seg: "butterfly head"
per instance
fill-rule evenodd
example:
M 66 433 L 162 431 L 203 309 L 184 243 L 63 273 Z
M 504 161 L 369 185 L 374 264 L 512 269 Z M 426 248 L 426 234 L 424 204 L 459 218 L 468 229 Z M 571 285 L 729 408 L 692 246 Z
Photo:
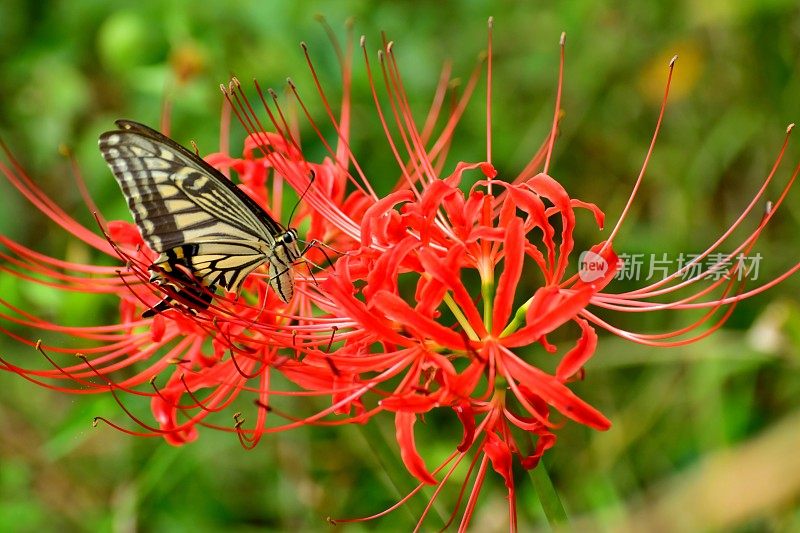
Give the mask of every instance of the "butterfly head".
M 297 228 L 288 228 L 286 232 L 282 236 L 282 242 L 285 244 L 289 244 L 297 241 L 298 237 Z

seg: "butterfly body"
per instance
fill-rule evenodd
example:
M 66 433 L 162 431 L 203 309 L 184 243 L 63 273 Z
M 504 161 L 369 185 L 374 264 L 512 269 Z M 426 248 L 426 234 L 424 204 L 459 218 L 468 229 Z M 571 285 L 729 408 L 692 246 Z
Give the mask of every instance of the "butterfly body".
M 284 227 L 226 177 L 198 156 L 157 131 L 136 122 L 120 120 L 116 123 L 119 129 L 101 134 L 99 141 L 100 149 L 121 188 L 135 222 L 149 247 L 160 254 L 150 268 L 153 282 L 171 285 L 178 301 L 193 309 L 204 309 L 210 304 L 212 292 L 218 287 L 237 293 L 246 276 L 262 265 L 267 264 L 271 287 L 283 302 L 291 300 L 294 289 L 294 279 L 291 267 L 302 255 L 298 247 L 296 229 Z M 155 313 L 167 309 L 175 298 L 168 298 L 156 306 Z

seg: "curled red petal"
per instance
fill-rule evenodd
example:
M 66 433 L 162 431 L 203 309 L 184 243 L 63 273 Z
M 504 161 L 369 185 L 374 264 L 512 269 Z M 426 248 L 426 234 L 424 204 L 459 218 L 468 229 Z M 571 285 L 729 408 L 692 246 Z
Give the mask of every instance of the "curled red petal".
M 494 166 L 491 163 L 485 162 L 480 164 L 480 169 L 487 178 L 492 178 L 496 177 L 498 173 Z
M 407 394 L 390 396 L 384 399 L 379 402 L 382 408 L 388 411 L 395 412 L 418 413 L 424 413 L 429 411 L 434 408 L 440 406 L 436 397 L 422 394 L 409 393 Z
M 555 257 L 555 240 L 554 242 L 555 229 L 549 221 L 544 204 L 541 198 L 528 189 L 516 186 L 508 188 L 510 198 L 513 202 L 506 202 L 510 212 L 508 216 L 513 216 L 512 208 L 517 207 L 522 210 L 527 214 L 526 223 L 526 231 L 536 227 L 540 229 L 543 233 L 542 238 L 547 254 L 547 261 L 550 269 L 554 269 Z M 548 282 L 553 281 L 549 278 L 553 273 L 542 267 L 543 272 L 548 276 Z
M 113 242 L 122 245 L 128 245 L 132 247 L 143 246 L 144 242 L 138 229 L 135 225 L 129 222 L 120 220 L 112 220 L 107 223 L 107 231 L 110 238 Z
M 435 180 L 425 190 L 420 202 L 415 204 L 416 209 L 421 213 L 429 220 L 433 218 L 445 197 L 455 194 L 461 194 L 460 190 L 451 185 L 447 181 L 441 180 Z
M 577 316 L 579 312 L 585 308 L 596 291 L 593 285 L 588 285 L 576 290 L 564 290 L 558 289 L 554 291 L 552 287 L 543 287 L 538 290 L 526 314 L 527 325 L 510 335 L 502 339 L 504 345 L 510 347 L 522 346 L 538 341 L 543 336 L 549 333 Z
M 484 453 L 488 456 L 494 470 L 504 478 L 505 483 L 509 496 L 513 497 L 514 493 L 514 485 L 512 467 L 512 458 L 511 451 L 507 443 L 501 439 L 493 432 L 489 432 L 483 448 Z
M 556 441 L 556 436 L 550 432 L 538 435 L 536 446 L 534 450 L 531 454 L 524 457 L 521 457 L 520 462 L 523 468 L 529 470 L 537 466 L 545 451 L 553 446 Z
M 280 365 L 280 371 L 283 376 L 300 387 L 307 390 L 321 390 L 326 391 L 330 390 L 333 386 L 335 376 L 330 367 L 312 366 L 301 361 L 287 360 Z
M 462 180 L 465 172 L 479 168 L 486 163 L 469 163 L 461 161 L 457 163 L 453 172 L 443 180 L 453 187 L 458 187 Z
M 595 292 L 602 290 L 614 277 L 619 266 L 619 260 L 611 245 L 604 241 L 592 247 L 590 252 L 601 257 L 605 263 L 606 269 L 603 273 L 602 277 L 588 281 L 578 280 L 571 288 L 576 289 L 580 289 L 587 286 L 592 286 Z
M 601 231 L 604 227 L 605 216 L 604 212 L 596 205 L 592 203 L 579 200 L 573 198 L 570 202 L 573 208 L 581 208 L 589 210 L 593 215 L 598 226 Z
M 159 313 L 154 316 L 151 325 L 151 337 L 153 342 L 156 343 L 160 342 L 162 339 L 166 329 L 166 320 L 163 315 Z
M 389 212 L 394 205 L 401 203 L 410 201 L 414 199 L 413 192 L 406 190 L 402 190 L 390 194 L 376 202 L 367 209 L 364 214 L 361 221 L 361 245 L 368 248 L 372 243 L 373 235 L 375 233 L 377 222 Z
M 598 430 L 608 430 L 611 425 L 610 421 L 596 409 L 576 396 L 571 390 L 555 377 L 524 362 L 508 350 L 504 350 L 502 360 L 507 377 L 525 385 L 532 393 L 537 395 L 564 415 L 578 422 Z
M 556 372 L 556 376 L 560 381 L 565 381 L 579 371 L 586 362 L 593 354 L 597 345 L 597 335 L 595 331 L 587 321 L 580 318 L 576 320 L 582 331 L 582 334 L 575 347 L 565 354 L 558 366 Z
M 376 293 L 370 302 L 388 318 L 432 339 L 439 344 L 454 349 L 462 349 L 464 345 L 462 337 L 456 332 L 441 325 L 416 311 L 397 295 L 384 290 Z
M 415 236 L 407 236 L 399 242 L 394 244 L 392 248 L 380 254 L 377 260 L 372 265 L 367 277 L 367 284 L 364 289 L 365 298 L 369 301 L 374 293 L 380 290 L 388 290 L 392 292 L 397 292 L 397 285 L 398 273 L 401 264 L 408 254 L 421 245 L 420 241 Z
M 469 403 L 464 401 L 453 407 L 453 409 L 461 422 L 463 429 L 463 435 L 461 443 L 457 447 L 458 451 L 465 452 L 470 448 L 475 438 L 475 430 L 476 426 L 475 421 L 475 414 Z
M 469 292 L 464 285 L 459 273 L 465 254 L 465 247 L 459 243 L 455 243 L 448 251 L 444 260 L 433 251 L 425 248 L 421 249 L 419 255 L 420 264 L 424 269 L 425 273 L 430 275 L 453 292 L 453 298 L 465 315 L 467 319 L 479 336 L 484 336 L 486 332 L 482 318 Z
M 573 233 L 575 225 L 575 217 L 569 196 L 561 184 L 546 174 L 540 173 L 527 181 L 526 185 L 538 194 L 547 198 L 551 201 L 561 214 L 562 224 L 561 241 L 557 266 L 554 279 L 560 280 L 565 272 L 569 255 L 574 246 Z
M 354 289 L 348 270 L 349 264 L 346 257 L 336 263 L 334 274 L 321 283 L 327 294 L 336 304 L 341 314 L 349 317 L 358 322 L 364 329 L 381 337 L 385 340 L 403 345 L 407 344 L 407 339 L 397 333 L 383 318 L 368 310 L 364 303 L 354 297 L 353 293 Z
M 178 369 L 171 377 L 166 387 L 160 390 L 151 400 L 151 410 L 161 429 L 165 432 L 164 437 L 171 445 L 180 445 L 193 441 L 198 435 L 195 425 L 198 421 L 210 413 L 210 411 L 202 411 L 187 422 L 179 422 L 179 412 L 184 409 L 181 405 L 181 400 L 190 390 L 193 394 L 202 389 L 208 388 L 214 390 L 213 395 L 221 398 L 236 391 L 238 382 L 242 379 L 234 365 L 229 360 L 222 363 L 200 369 L 191 373 L 185 373 L 183 369 Z M 189 350 L 199 350 L 202 346 L 198 343 Z M 187 359 L 195 358 L 187 352 Z M 220 383 L 227 384 L 222 387 Z
M 504 247 L 504 269 L 500 277 L 495 295 L 493 315 L 493 333 L 498 334 L 503 330 L 511 313 L 517 286 L 521 276 L 525 253 L 525 240 L 522 220 L 515 216 L 507 226 Z
M 455 375 L 449 376 L 448 381 L 448 385 L 450 392 L 453 396 L 462 398 L 471 396 L 480 382 L 487 364 L 483 356 L 475 352 L 476 357 L 465 370 Z
M 430 278 L 420 277 L 417 283 L 415 294 L 415 311 L 422 313 L 422 314 L 436 318 L 438 315 L 438 308 L 442 301 L 447 291 L 447 287 L 438 280 Z
M 397 441 L 400 447 L 401 457 L 406 467 L 411 474 L 425 484 L 437 484 L 436 479 L 430 474 L 416 448 L 413 428 L 416 422 L 416 414 L 405 412 L 399 412 L 395 414 L 396 437 Z

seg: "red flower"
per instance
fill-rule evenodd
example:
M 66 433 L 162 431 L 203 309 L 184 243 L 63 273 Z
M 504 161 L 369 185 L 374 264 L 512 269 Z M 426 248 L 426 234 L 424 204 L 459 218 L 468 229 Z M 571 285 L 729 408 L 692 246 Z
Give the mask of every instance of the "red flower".
M 107 254 L 121 257 L 126 268 L 73 264 L 43 256 L 2 237 L 10 270 L 22 278 L 68 290 L 111 293 L 120 300 L 120 321 L 116 325 L 82 328 L 54 325 L 7 304 L 3 318 L 34 329 L 64 332 L 87 342 L 87 347 L 71 349 L 37 344 L 55 368 L 34 371 L 5 361 L 5 368 L 51 388 L 82 393 L 110 391 L 124 405 L 118 392 L 150 396 L 157 428 L 139 419 L 144 435 L 161 435 L 175 445 L 197 438 L 198 424 L 236 431 L 246 446 L 254 445 L 263 434 L 302 425 L 364 422 L 381 411 L 392 412 L 402 461 L 421 484 L 444 484 L 466 458 L 470 458 L 466 482 L 472 486 L 461 520 L 462 531 L 468 525 L 489 466 L 503 478 L 508 493 L 510 528 L 517 528 L 513 464 L 529 470 L 555 442 L 555 428 L 567 418 L 601 431 L 610 428 L 610 420 L 571 391 L 567 382 L 581 376 L 597 345 L 596 325 L 644 344 L 661 345 L 693 342 L 721 326 L 737 301 L 770 287 L 800 268 L 800 264 L 775 280 L 748 291 L 734 280 L 741 267 L 729 258 L 749 251 L 775 210 L 770 210 L 747 239 L 713 267 L 729 274 L 672 303 L 650 303 L 650 298 L 704 282 L 708 272 L 681 282 L 682 270 L 638 291 L 616 294 L 605 291 L 620 265 L 612 246 L 628 207 L 606 239 L 586 251 L 600 269 L 576 274 L 573 230 L 580 219 L 575 210 L 588 211 L 602 230 L 605 216 L 596 205 L 572 198 L 549 171 L 560 111 L 561 74 L 552 129 L 541 148 L 518 176 L 500 176 L 491 161 L 491 90 L 487 91 L 487 154 L 446 171 L 446 156 L 457 124 L 481 75 L 477 68 L 449 117 L 440 115 L 450 73 L 445 70 L 424 127 L 419 127 L 412 115 L 391 42 L 382 44 L 379 59 L 388 102 L 382 101 L 363 37 L 361 43 L 377 114 L 401 175 L 392 193 L 380 198 L 361 169 L 350 142 L 350 58 L 343 59 L 343 99 L 337 115 L 318 82 L 316 87 L 338 137 L 332 146 L 320 135 L 331 156 L 320 162 L 308 161 L 273 92 L 271 104 L 258 88 L 270 127 L 265 128 L 236 80 L 223 91 L 249 134 L 242 158 L 219 152 L 207 158 L 220 169 L 236 171 L 244 189 L 279 220 L 284 183 L 305 196 L 293 224 L 308 228 L 305 239 L 322 243 L 307 252 L 308 265 L 295 267 L 295 297 L 284 306 L 269 288 L 268 277 L 263 271 L 249 277 L 241 295 L 216 295 L 209 309 L 199 313 L 171 310 L 147 320 L 137 318 L 167 290 L 149 285 L 147 269 L 153 258 L 130 223 L 103 223 L 108 240 L 75 222 L 42 193 L 17 164 L 0 169 L 34 205 L 76 237 Z M 672 332 L 644 335 L 619 330 L 591 312 L 590 307 L 637 311 L 705 307 L 710 311 L 701 320 Z M 428 412 L 444 409 L 460 421 L 464 433 L 453 437 L 453 454 L 431 470 L 415 444 L 415 424 Z M 275 395 L 330 397 L 330 407 L 312 414 L 277 413 L 270 402 Z M 223 427 L 207 417 L 226 409 L 243 392 L 255 395 L 256 424 L 235 413 L 233 426 Z M 728 232 L 705 253 L 712 254 L 755 206 L 774 174 L 774 168 L 756 197 Z M 560 347 L 547 339 L 558 329 L 581 331 L 573 343 Z M 85 353 L 78 364 L 61 365 L 50 352 Z M 271 383 L 277 373 L 296 386 L 291 390 L 276 390 Z M 539 369 L 535 360 L 557 359 L 555 374 Z M 269 412 L 288 418 L 283 425 L 265 424 Z M 652 144 L 628 205 L 633 200 L 653 148 Z M 294 85 L 289 84 L 303 110 L 307 110 Z M 491 40 L 486 75 L 491 81 Z M 797 171 L 774 206 L 778 208 Z M 467 178 L 478 178 L 472 186 L 461 186 Z M 321 131 L 306 112 L 314 131 Z M 662 107 L 653 142 L 661 125 Z

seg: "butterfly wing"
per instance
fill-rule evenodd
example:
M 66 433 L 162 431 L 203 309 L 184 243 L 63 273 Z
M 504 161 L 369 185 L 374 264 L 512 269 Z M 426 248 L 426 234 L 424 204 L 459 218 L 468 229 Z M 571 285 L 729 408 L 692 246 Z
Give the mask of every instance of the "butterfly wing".
M 272 257 L 277 238 L 286 233 L 286 229 L 273 219 L 254 201 L 222 174 L 196 155 L 157 131 L 136 122 L 119 120 L 116 124 L 120 129 L 102 134 L 99 140 L 99 147 L 121 188 L 136 223 L 146 243 L 161 255 L 154 265 L 156 270 L 174 272 L 178 265 L 185 266 L 209 288 L 219 285 L 236 292 L 247 274 Z

